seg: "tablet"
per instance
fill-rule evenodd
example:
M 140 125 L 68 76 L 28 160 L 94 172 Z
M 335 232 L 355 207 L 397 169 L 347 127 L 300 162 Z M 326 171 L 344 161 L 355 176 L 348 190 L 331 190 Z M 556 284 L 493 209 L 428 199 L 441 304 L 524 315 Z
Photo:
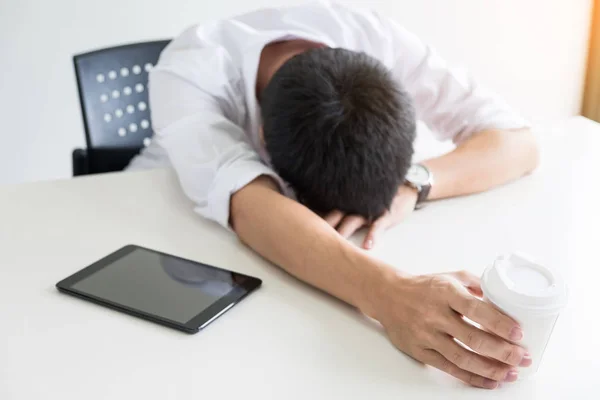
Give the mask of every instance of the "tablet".
M 61 281 L 56 286 L 62 292 L 108 307 L 189 333 L 195 333 L 209 324 L 262 284 L 260 279 L 133 245 L 128 245 Z

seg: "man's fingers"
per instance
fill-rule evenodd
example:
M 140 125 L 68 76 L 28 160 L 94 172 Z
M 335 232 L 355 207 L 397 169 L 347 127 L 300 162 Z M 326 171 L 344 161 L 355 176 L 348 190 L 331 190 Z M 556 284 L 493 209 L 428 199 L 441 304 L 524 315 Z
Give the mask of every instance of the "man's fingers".
M 349 215 L 351 216 L 346 216 L 338 226 L 337 229 L 340 235 L 346 238 L 350 237 L 353 233 L 362 227 L 367 221 L 362 217 L 354 215 Z
M 447 333 L 461 342 L 477 353 L 482 355 L 512 366 L 529 366 L 532 360 L 526 356 L 526 350 L 516 345 L 511 344 L 500 338 L 487 332 L 481 330 L 467 323 L 458 315 L 454 315 L 445 329 Z
M 363 248 L 368 249 L 366 250 L 372 249 L 381 234 L 389 227 L 390 223 L 390 219 L 388 213 L 375 221 L 371 226 L 364 240 L 363 244 Z
M 448 360 L 461 369 L 489 379 L 498 382 L 514 382 L 517 378 L 518 374 L 515 368 L 497 361 L 484 357 L 469 350 L 455 342 L 450 336 L 444 335 L 439 340 L 440 347 L 436 350 Z
M 336 210 L 335 210 L 325 215 L 324 219 L 328 224 L 334 228 L 336 228 L 338 225 L 342 220 L 345 214 L 340 211 Z
M 486 329 L 499 336 L 510 341 L 517 342 L 523 339 L 523 332 L 517 323 L 509 317 L 503 314 L 490 304 L 483 301 L 471 295 L 464 290 L 455 289 L 456 293 L 449 298 L 449 304 L 451 308 L 460 314 L 479 324 Z
M 498 387 L 498 382 L 461 369 L 443 356 L 435 350 L 425 350 L 421 361 L 449 374 L 470 385 L 476 387 L 488 389 L 494 389 Z
M 465 286 L 474 296 L 482 297 L 483 293 L 481 287 L 481 282 L 479 277 L 467 271 L 460 271 L 449 274 L 459 280 L 463 286 Z

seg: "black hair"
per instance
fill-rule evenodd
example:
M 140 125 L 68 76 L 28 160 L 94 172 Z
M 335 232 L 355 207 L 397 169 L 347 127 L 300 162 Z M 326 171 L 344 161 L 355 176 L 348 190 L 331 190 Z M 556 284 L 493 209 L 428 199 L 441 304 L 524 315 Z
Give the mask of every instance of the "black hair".
M 410 97 L 381 62 L 366 54 L 338 48 L 321 48 L 307 51 L 291 58 L 276 72 L 260 96 L 265 144 L 274 169 L 295 190 L 299 200 L 314 211 L 324 213 L 336 209 L 348 214 L 357 214 L 369 219 L 377 218 L 388 209 L 411 164 L 416 127 L 415 111 Z

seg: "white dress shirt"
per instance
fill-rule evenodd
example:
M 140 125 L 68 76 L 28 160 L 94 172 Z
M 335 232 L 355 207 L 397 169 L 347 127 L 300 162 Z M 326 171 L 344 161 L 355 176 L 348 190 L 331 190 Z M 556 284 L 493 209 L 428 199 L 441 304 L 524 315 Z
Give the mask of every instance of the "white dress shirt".
M 152 144 L 133 160 L 129 168 L 136 169 L 170 165 L 175 169 L 185 193 L 195 204 L 198 213 L 228 228 L 231 195 L 262 174 L 273 176 L 288 196 L 294 195 L 270 167 L 269 158 L 259 136 L 261 122 L 259 105 L 255 95 L 256 75 L 262 49 L 271 42 L 296 38 L 322 43 L 328 46 L 364 52 L 380 60 L 404 86 L 414 101 L 418 118 L 427 125 L 438 140 L 452 140 L 459 143 L 475 133 L 488 129 L 513 129 L 527 126 L 526 122 L 497 97 L 477 84 L 466 74 L 450 69 L 444 60 L 415 36 L 394 22 L 374 12 L 359 10 L 327 1 L 292 7 L 264 9 L 229 19 L 189 28 L 167 46 L 149 77 L 149 91 L 152 122 L 156 134 Z

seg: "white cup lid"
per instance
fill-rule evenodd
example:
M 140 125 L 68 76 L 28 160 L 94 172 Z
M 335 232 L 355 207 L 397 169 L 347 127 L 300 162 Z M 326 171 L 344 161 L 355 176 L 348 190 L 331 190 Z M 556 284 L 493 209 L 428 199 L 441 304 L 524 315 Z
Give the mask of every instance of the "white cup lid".
M 485 296 L 492 302 L 501 308 L 534 313 L 555 313 L 565 306 L 567 301 L 567 290 L 565 282 L 558 274 L 520 254 L 511 254 L 498 257 L 493 264 L 485 270 L 482 279 L 482 288 Z

